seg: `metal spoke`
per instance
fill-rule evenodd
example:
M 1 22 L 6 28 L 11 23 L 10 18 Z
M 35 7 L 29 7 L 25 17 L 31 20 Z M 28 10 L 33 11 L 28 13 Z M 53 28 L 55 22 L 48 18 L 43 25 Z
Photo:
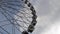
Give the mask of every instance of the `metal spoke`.
M 29 31 L 31 33 L 34 29 L 34 27 L 36 23 L 36 18 L 37 18 L 35 9 L 34 8 L 30 2 L 28 1 L 30 0 L 2 0 L 0 4 L 0 13 L 3 15 L 0 17 L 4 17 L 6 19 L 1 18 L 4 20 L 0 20 L 0 25 L 1 23 L 0 28 L 1 29 L 3 30 L 1 31 L 0 32 L 2 34 L 6 33 L 9 34 L 17 34 L 21 33 L 22 34 L 27 33 L 28 34 Z M 6 27 L 6 28 L 5 29 L 5 27 Z M 32 27 L 32 28 L 31 29 L 31 27 Z M 9 29 L 10 29 L 10 30 L 9 31 Z M 4 32 L 3 33 L 3 31 L 4 31 Z
M 0 28 L 6 32 L 6 33 L 10 34 L 10 33 L 0 26 Z

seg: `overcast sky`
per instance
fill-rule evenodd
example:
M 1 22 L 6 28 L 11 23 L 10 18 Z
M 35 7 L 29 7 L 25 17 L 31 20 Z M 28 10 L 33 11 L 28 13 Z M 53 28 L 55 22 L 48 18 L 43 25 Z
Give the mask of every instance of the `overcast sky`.
M 55 29 L 54 32 L 51 32 L 49 28 L 51 28 L 52 26 L 56 28 L 60 28 L 56 26 L 56 24 L 59 24 L 60 27 L 60 0 L 31 0 L 31 2 L 34 6 L 37 12 L 37 16 L 39 17 L 37 18 L 37 25 L 36 25 L 36 28 L 35 31 L 33 32 L 33 34 L 60 34 L 60 33 L 55 33 Z M 52 25 L 55 25 L 55 26 Z M 56 27 L 55 26 L 56 26 Z

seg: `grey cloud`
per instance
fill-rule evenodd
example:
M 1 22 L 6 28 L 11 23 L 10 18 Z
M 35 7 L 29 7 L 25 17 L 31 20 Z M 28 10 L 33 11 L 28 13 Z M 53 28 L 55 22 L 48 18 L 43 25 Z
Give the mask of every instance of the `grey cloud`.
M 41 34 L 41 32 L 43 32 L 46 28 L 47 30 L 47 27 L 55 23 L 57 23 L 55 21 L 59 22 L 58 21 L 60 20 L 60 0 L 31 0 L 31 2 L 34 6 L 37 12 L 37 17 L 38 15 L 37 21 L 36 30 L 32 33 L 35 34 Z

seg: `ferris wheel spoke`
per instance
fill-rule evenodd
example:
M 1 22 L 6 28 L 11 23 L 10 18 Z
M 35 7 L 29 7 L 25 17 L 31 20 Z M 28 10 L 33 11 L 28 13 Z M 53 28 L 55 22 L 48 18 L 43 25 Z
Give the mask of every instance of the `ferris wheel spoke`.
M 9 8 L 10 8 L 17 11 L 17 12 L 21 12 L 19 13 L 24 14 L 23 12 L 19 11 L 17 10 L 19 9 L 16 9 L 10 6 L 3 6 Z M 29 14 L 24 11 L 26 15 L 27 13 L 29 16 Z M 22 11 L 23 11 L 23 10 L 22 9 Z
M 12 23 L 12 24 L 15 24 L 9 20 L 11 24 Z M 6 17 L 6 18 L 8 18 Z M 8 14 L 8 13 L 7 13 Z M 6 16 L 6 15 L 5 16 Z
M 3 6 L 2 4 L 3 7 L 10 8 L 14 10 L 20 10 L 16 8 L 16 7 L 4 4 Z
M 25 21 L 22 22 L 27 23 Z
M 6 33 L 10 34 L 10 33 L 0 26 L 0 28 L 6 32 Z
M 15 27 L 19 32 L 21 32 L 19 28 Z
M 5 1 L 8 2 L 16 2 L 20 3 L 20 1 L 16 1 L 18 0 L 14 1 Z M 5 2 L 4 0 L 3 4 Z
M 2 26 L 10 25 L 12 23 L 1 25 Z M 18 24 L 15 24 L 15 26 L 18 25 L 20 27 L 24 27 Z M 24 28 L 26 28 L 25 26 Z
M 1 25 L 2 27 L 7 25 L 11 25 L 11 23 L 7 24 Z
M 14 13 L 10 12 L 11 14 L 15 14 L 17 16 L 21 18 L 24 18 Z M 27 17 L 26 18 L 24 13 L 23 15 L 28 22 L 32 22 L 28 20 Z
M 24 21 L 23 21 L 24 23 L 26 22 Z M 16 23 L 18 24 L 17 21 Z M 7 14 L 8 14 L 8 13 L 7 12 Z M 11 15 L 10 14 L 10 16 L 11 16 Z M 14 18 L 14 20 L 15 20 L 15 19 Z M 27 25 L 27 24 L 26 23 L 26 25 Z M 21 28 L 21 25 L 20 26 Z
M 23 20 L 21 16 L 14 14 L 17 16 L 18 16 Z M 13 13 L 9 11 L 10 13 L 15 14 Z M 27 18 L 26 17 L 27 21 L 29 20 Z M 7 11 L 7 10 L 3 8 L 3 9 Z M 25 21 L 22 22 L 27 23 Z M 8 13 L 7 12 L 7 14 L 8 14 Z M 29 22 L 30 22 L 31 21 L 29 21 Z
M 16 9 L 10 6 L 4 6 L 2 7 L 11 8 L 13 10 L 14 10 L 21 13 L 22 14 L 24 13 L 21 12 L 17 10 L 19 9 Z
M 16 21 L 9 13 L 5 13 L 8 14 L 9 16 L 12 17 L 12 19 L 14 19 Z M 24 22 L 27 25 L 27 23 L 23 19 L 23 18 L 21 18 L 23 21 L 22 22 Z M 21 22 L 21 21 L 20 22 Z
M 6 5 L 7 4 L 8 5 L 12 5 L 10 6 L 14 5 L 13 6 L 21 7 L 25 7 L 20 4 L 18 4 L 6 3 L 5 2 L 1 4 Z
M 26 21 L 21 21 L 19 22 L 23 22 L 27 25 L 25 22 Z M 16 21 L 15 19 L 14 19 L 17 24 L 19 25 Z M 7 14 L 8 14 L 8 13 L 7 12 Z M 20 26 L 21 26 L 21 25 L 20 24 Z
M 16 27 L 15 28 L 20 32 L 21 32 L 20 28 Z M 24 27 L 23 30 L 25 30 Z M 20 27 L 20 26 L 19 25 L 19 27 Z
M 10 8 L 17 10 L 14 8 L 11 7 L 13 6 L 6 6 L 8 5 L 4 6 Z M 24 7 L 28 9 L 27 10 L 29 9 L 26 7 Z M 11 4 L 14 5 L 16 4 Z M 5 5 L 4 3 L 3 5 Z M 23 6 L 22 5 L 22 7 L 23 7 Z M 26 13 L 26 12 L 25 11 L 25 13 Z M 28 14 L 29 14 L 29 13 L 28 12 Z
M 13 24 L 10 20 L 8 19 L 10 22 L 11 23 Z M 7 17 L 6 16 L 6 18 L 7 18 Z M 20 25 L 20 27 L 21 27 L 21 26 Z
M 5 20 L 2 21 L 2 20 L 0 21 L 1 23 L 0 27 L 2 29 L 2 31 L 4 31 L 5 33 L 7 33 L 7 34 L 17 34 L 17 33 L 19 34 L 21 32 L 21 34 L 27 33 L 28 34 L 29 31 L 31 33 L 34 30 L 34 27 L 36 22 L 36 18 L 37 18 L 35 10 L 31 3 L 28 0 L 2 0 L 0 4 L 0 12 L 3 15 L 2 17 L 5 17 Z M 11 30 L 12 32 L 9 32 L 8 27 L 5 26 L 9 26 L 10 27 L 10 25 L 11 25 Z M 3 28 L 3 27 L 6 27 L 6 28 Z M 0 32 L 2 34 L 2 32 Z M 31 28 L 31 27 L 33 27 Z M 3 34 L 5 34 L 3 33 Z M 12 24 L 12 25 L 11 24 Z M 18 32 L 19 32 L 19 33 Z
M 9 20 L 7 16 L 6 16 L 4 12 L 0 11 L 5 17 L 11 24 L 15 24 L 10 21 L 12 20 Z
M 20 29 L 21 27 L 24 31 L 26 27 L 22 28 L 24 27 L 19 25 Z M 20 30 L 19 28 L 17 29 Z M 16 28 L 17 28 L 17 27 L 16 26 Z

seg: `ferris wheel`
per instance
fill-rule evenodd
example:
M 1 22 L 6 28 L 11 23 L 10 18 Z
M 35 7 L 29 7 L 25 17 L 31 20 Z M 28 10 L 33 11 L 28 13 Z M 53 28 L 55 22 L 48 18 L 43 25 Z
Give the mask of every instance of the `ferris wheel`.
M 32 33 L 34 31 L 35 27 L 33 26 L 35 26 L 37 22 L 36 19 L 37 17 L 36 12 L 32 4 L 27 0 L 0 0 L 0 34 L 29 34 L 29 32 Z

